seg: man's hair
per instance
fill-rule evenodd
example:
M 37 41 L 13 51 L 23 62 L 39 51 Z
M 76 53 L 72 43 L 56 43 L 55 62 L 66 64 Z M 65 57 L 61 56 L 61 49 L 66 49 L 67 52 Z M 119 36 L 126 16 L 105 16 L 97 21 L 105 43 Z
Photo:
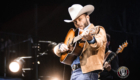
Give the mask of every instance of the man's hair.
M 111 39 L 111 36 L 108 34 L 106 34 L 107 38 L 108 43 Z
M 88 13 L 83 13 L 86 15 L 88 15 Z

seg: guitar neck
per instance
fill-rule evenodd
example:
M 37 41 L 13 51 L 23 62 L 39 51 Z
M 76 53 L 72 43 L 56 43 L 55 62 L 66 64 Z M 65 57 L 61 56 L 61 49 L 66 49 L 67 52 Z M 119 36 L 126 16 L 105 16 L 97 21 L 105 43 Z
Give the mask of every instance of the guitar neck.
M 115 54 L 112 56 L 111 57 L 107 62 L 110 63 L 117 55 L 117 54 L 122 52 L 125 47 L 127 47 L 128 44 L 126 40 L 126 42 L 120 46 L 119 47 Z
M 109 63 L 116 57 L 118 53 L 117 52 L 112 56 L 111 57 L 107 62 Z
M 79 35 L 75 37 L 74 36 L 73 43 L 74 43 L 81 39 L 82 37 L 83 36 Z

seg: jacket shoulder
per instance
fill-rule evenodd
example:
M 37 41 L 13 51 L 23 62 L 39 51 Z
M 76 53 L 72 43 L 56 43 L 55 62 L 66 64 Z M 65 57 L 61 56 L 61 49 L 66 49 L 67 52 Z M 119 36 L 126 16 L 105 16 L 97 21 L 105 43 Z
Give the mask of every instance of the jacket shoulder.
M 99 28 L 104 30 L 106 29 L 102 26 L 98 25 L 94 27 Z

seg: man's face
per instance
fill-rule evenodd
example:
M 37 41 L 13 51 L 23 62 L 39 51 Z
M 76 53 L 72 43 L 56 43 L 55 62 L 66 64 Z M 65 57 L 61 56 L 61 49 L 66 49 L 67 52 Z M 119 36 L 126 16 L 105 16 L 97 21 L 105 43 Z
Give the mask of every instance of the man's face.
M 89 15 L 83 14 L 81 15 L 73 21 L 76 28 L 82 29 L 83 30 L 87 25 L 88 27 L 89 21 L 88 23 L 89 19 Z

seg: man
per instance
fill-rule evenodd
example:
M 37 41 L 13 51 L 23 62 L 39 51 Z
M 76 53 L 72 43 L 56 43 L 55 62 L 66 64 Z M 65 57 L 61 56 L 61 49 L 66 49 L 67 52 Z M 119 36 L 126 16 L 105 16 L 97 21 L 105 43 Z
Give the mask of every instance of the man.
M 106 33 L 104 28 L 100 26 L 94 26 L 94 25 L 90 23 L 90 16 L 89 16 L 94 10 L 94 6 L 92 5 L 87 5 L 83 7 L 82 5 L 78 4 L 73 4 L 72 6 L 68 8 L 69 13 L 72 19 L 73 20 L 63 20 L 68 23 L 73 22 L 75 26 L 79 31 L 78 35 L 79 34 L 80 35 L 81 30 L 82 32 L 82 34 L 81 34 L 83 38 L 82 37 L 81 41 L 85 41 L 85 45 L 81 54 L 81 55 L 76 58 L 71 65 L 73 72 L 72 70 L 71 80 L 97 80 L 98 78 L 98 71 L 104 70 L 103 69 L 103 64 L 104 58 L 107 39 L 106 38 Z M 63 53 L 69 50 L 68 46 L 66 44 L 62 43 L 61 43 L 54 47 L 54 53 L 58 56 L 60 57 L 61 55 L 61 53 Z M 92 30 L 93 28 L 93 32 L 97 34 L 94 35 L 91 35 L 88 31 L 89 29 Z M 96 27 L 96 31 L 95 29 Z
M 110 40 L 110 36 L 111 35 L 107 34 L 107 42 L 106 46 L 107 44 L 106 50 L 106 54 L 109 54 L 107 58 L 106 57 L 106 61 L 104 65 L 104 70 L 102 73 L 101 71 L 100 78 L 98 79 L 103 80 L 119 80 L 119 78 L 117 74 L 117 70 L 119 67 L 118 60 L 118 56 L 117 56 L 112 60 L 110 64 L 107 62 L 111 57 L 111 55 L 112 57 L 115 53 L 110 50 L 109 51 Z

